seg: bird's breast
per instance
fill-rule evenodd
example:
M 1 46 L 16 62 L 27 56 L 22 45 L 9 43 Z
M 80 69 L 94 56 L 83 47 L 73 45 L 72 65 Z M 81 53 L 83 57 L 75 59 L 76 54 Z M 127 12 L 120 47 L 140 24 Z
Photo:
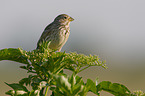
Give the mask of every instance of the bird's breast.
M 63 27 L 64 28 L 60 28 L 57 33 L 56 33 L 54 38 L 53 39 L 52 41 L 51 39 L 50 48 L 53 49 L 59 49 L 65 44 L 68 39 L 70 32 L 68 27 L 67 29 Z

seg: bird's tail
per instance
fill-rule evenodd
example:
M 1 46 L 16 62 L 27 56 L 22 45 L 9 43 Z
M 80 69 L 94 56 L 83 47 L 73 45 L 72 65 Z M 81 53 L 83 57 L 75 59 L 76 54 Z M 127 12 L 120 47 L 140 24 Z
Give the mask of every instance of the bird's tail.
M 40 42 L 38 41 L 36 49 L 40 49 Z
M 39 46 L 37 45 L 36 49 L 39 49 Z

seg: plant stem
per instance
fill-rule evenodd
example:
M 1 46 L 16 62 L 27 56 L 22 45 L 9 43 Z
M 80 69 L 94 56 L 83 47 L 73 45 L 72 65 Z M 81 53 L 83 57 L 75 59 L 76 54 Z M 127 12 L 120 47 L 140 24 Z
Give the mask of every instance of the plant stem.
M 88 66 L 84 68 L 79 71 L 80 72 L 90 67 L 91 66 Z
M 45 96 L 43 95 L 44 89 L 44 88 L 42 88 L 40 92 L 40 96 Z
M 47 96 L 47 91 L 48 93 L 49 86 L 47 86 L 45 91 L 45 95 L 43 96 Z

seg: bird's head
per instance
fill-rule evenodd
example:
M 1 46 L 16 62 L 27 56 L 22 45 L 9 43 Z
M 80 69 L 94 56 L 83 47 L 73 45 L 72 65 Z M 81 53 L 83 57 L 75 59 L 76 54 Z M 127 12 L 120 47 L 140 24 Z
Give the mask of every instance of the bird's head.
M 68 25 L 71 21 L 75 20 L 73 18 L 65 14 L 60 14 L 62 15 L 58 15 L 55 19 L 54 22 L 56 22 L 62 25 Z

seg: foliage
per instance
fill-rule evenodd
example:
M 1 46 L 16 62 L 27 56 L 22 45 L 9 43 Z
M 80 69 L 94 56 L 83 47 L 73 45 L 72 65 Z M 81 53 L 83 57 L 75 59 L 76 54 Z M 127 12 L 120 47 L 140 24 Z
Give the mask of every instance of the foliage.
M 91 92 L 99 96 L 101 91 L 106 91 L 116 96 L 145 96 L 145 95 L 142 91 L 138 91 L 131 93 L 128 88 L 121 84 L 116 83 L 112 83 L 108 81 L 103 81 L 98 84 L 97 83 L 99 82 L 95 81 L 95 82 L 90 79 L 87 79 L 87 82 L 83 82 L 82 77 L 79 77 L 77 74 L 82 71 L 92 66 L 100 66 L 104 68 L 107 68 L 104 61 L 102 61 L 97 57 L 99 56 L 91 55 L 87 56 L 83 54 L 78 54 L 73 52 L 69 53 L 61 52 L 55 52 L 55 50 L 52 50 L 48 48 L 49 44 L 49 42 L 42 42 L 44 43 L 40 45 L 40 49 L 33 50 L 29 52 L 26 51 L 19 48 L 18 49 L 12 48 L 4 49 L 0 50 L 0 61 L 3 60 L 9 60 L 22 63 L 23 64 L 20 68 L 27 70 L 29 74 L 29 76 L 20 80 L 19 83 L 15 83 L 11 84 L 5 83 L 14 90 L 12 90 L 7 91 L 6 93 L 7 95 L 16 96 L 45 96 L 49 95 L 54 96 L 86 96 L 88 92 Z M 65 69 L 73 72 L 71 76 L 69 76 L 62 71 Z M 28 90 L 27 87 L 28 85 L 32 87 L 32 90 Z M 47 93 L 49 89 L 53 93 Z

